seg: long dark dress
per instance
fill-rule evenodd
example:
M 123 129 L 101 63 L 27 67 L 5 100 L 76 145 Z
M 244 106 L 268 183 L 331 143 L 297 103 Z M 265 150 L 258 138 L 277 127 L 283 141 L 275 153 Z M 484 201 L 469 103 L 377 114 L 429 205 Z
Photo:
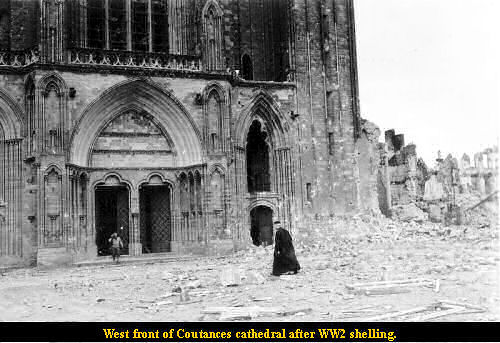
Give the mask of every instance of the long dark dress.
M 276 231 L 275 240 L 275 245 L 273 266 L 273 270 L 272 274 L 278 276 L 285 273 L 290 272 L 296 273 L 300 268 L 299 262 L 297 260 L 292 242 L 292 239 L 288 231 L 283 229 L 284 228 L 280 228 Z

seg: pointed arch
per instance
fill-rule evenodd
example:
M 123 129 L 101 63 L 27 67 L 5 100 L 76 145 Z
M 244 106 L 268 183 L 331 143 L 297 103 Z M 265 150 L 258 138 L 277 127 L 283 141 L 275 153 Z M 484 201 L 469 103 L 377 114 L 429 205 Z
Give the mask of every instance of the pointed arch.
M 90 154 L 95 138 L 103 128 L 105 123 L 109 122 L 113 117 L 129 108 L 136 107 L 148 113 L 157 120 L 157 123 L 167 130 L 176 152 L 174 161 L 175 167 L 187 166 L 202 163 L 201 135 L 192 118 L 179 100 L 169 91 L 149 80 L 141 79 L 134 79 L 122 82 L 108 89 L 85 108 L 72 133 L 70 144 L 70 161 L 77 165 L 84 166 L 88 165 Z
M 63 78 L 62 79 L 61 75 L 56 72 L 50 72 L 42 77 L 39 81 L 37 85 L 37 87 L 40 91 L 45 92 L 46 92 L 49 87 L 53 87 L 52 88 L 57 90 L 58 91 L 58 95 L 61 96 L 66 95 L 67 91 L 67 85 Z
M 207 0 L 203 8 L 202 13 L 205 15 L 208 11 L 209 9 L 213 8 L 213 10 L 215 10 L 218 16 L 222 17 L 223 16 L 223 12 L 220 6 L 216 0 Z
M 227 107 L 226 104 L 227 99 L 225 90 L 221 85 L 215 82 L 211 82 L 203 91 L 203 113 L 204 111 L 203 131 L 205 146 L 209 153 L 216 153 L 225 151 L 226 141 L 225 143 L 227 121 L 226 114 Z
M 255 120 L 257 120 L 262 124 L 269 136 L 270 141 L 274 149 L 289 146 L 289 136 L 288 138 L 289 125 L 286 119 L 280 111 L 278 105 L 275 101 L 269 94 L 262 90 L 254 97 L 253 101 L 244 108 L 235 126 L 235 135 L 236 141 L 239 146 L 244 147 L 246 143 L 246 140 L 250 127 Z
M 217 172 L 222 175 L 224 175 L 226 174 L 226 170 L 224 166 L 223 165 L 219 163 L 215 163 L 209 168 L 208 173 L 210 175 L 211 175 L 216 172 Z
M 3 132 L 4 138 L 6 140 L 23 138 L 24 134 L 23 130 L 24 126 L 24 113 L 22 109 L 11 95 L 9 94 L 5 90 L 0 88 L 0 126 Z

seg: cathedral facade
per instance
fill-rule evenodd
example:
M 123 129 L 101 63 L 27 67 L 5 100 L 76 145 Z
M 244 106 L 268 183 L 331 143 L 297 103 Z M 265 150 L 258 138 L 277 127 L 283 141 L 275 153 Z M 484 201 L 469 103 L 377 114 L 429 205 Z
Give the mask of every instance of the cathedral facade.
M 11 260 L 38 264 L 94 259 L 108 254 L 107 238 L 117 231 L 125 243 L 123 254 L 134 256 L 153 253 L 208 253 L 232 250 L 248 244 L 273 244 L 273 220 L 279 220 L 294 233 L 309 221 L 377 206 L 372 181 L 377 165 L 370 152 L 373 145 L 360 117 L 358 99 L 353 0 L 8 0 L 0 2 L 0 262 Z

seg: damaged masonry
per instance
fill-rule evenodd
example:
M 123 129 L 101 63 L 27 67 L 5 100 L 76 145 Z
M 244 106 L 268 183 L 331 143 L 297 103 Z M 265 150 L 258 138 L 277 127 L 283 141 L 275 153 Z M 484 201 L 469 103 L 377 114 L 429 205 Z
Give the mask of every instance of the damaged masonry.
M 360 115 L 353 0 L 299 2 L 284 0 L 255 1 L 223 0 L 65 0 L 0 1 L 0 268 L 2 301 L 1 320 L 107 320 L 117 314 L 121 320 L 324 320 L 387 320 L 429 320 L 447 312 L 471 320 L 499 318 L 493 309 L 500 308 L 494 267 L 499 264 L 494 245 L 498 240 L 498 148 L 494 148 L 459 159 L 439 156 L 432 169 L 417 156 L 417 144 L 405 145 L 404 136 L 389 129 L 380 143 L 380 129 Z M 290 232 L 301 268 L 297 275 L 270 276 L 277 220 Z M 116 231 L 122 243 L 120 265 L 111 264 L 109 237 Z

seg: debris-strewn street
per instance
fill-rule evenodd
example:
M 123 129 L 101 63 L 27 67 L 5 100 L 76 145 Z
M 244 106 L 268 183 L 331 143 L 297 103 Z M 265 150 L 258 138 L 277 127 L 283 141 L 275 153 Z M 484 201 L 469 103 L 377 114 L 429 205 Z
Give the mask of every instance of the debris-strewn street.
M 145 321 L 251 320 L 328 321 L 388 320 L 491 321 L 500 319 L 499 268 L 499 243 L 497 225 L 456 226 L 445 227 L 440 224 L 408 222 L 394 222 L 381 216 L 356 216 L 349 218 L 332 218 L 328 227 L 313 227 L 294 236 L 297 255 L 303 269 L 296 275 L 270 276 L 273 248 L 254 247 L 231 256 L 203 258 L 164 263 L 107 265 L 49 270 L 28 269 L 3 271 L 0 281 L 0 316 L 1 320 L 42 321 L 50 320 L 61 321 Z

